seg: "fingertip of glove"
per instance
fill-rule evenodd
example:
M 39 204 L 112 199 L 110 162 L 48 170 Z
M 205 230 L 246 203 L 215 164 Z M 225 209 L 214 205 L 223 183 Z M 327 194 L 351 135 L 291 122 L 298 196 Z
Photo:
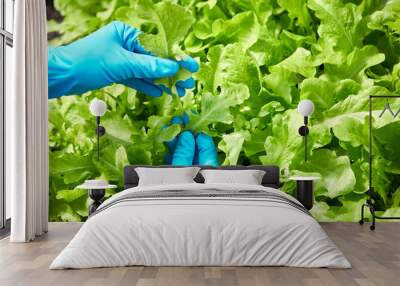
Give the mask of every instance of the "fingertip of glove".
M 190 89 L 194 88 L 195 84 L 195 80 L 191 77 L 185 80 L 181 80 L 177 81 L 176 85 L 182 88 L 189 89 Z
M 178 86 L 176 86 L 177 93 L 179 97 L 183 97 L 185 94 L 185 89 Z
M 185 112 L 184 111 L 182 118 L 183 116 L 183 123 L 185 124 L 189 124 L 190 120 L 190 119 L 187 113 Z
M 214 142 L 212 138 L 212 137 L 206 134 L 201 132 L 202 133 L 197 134 L 196 138 L 196 142 L 200 148 L 205 147 L 213 146 L 214 148 Z
M 179 140 L 184 140 L 185 142 L 189 142 L 194 144 L 195 141 L 194 136 L 192 132 L 188 130 L 184 131 L 179 135 Z
M 198 71 L 199 69 L 199 65 L 195 59 L 189 56 L 188 56 L 183 59 L 184 60 L 178 61 L 178 62 L 181 67 L 193 73 Z
M 173 116 L 170 122 L 172 124 L 182 124 L 184 123 L 183 119 L 179 116 Z

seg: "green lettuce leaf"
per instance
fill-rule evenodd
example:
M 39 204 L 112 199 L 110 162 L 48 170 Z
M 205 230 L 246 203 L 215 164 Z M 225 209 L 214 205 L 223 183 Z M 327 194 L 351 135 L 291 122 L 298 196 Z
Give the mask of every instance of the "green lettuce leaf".
M 314 152 L 309 160 L 298 167 L 298 170 L 320 174 L 322 180 L 317 180 L 315 183 L 315 196 L 325 196 L 330 198 L 334 198 L 351 192 L 356 184 L 356 179 L 349 160 L 348 156 L 337 156 L 335 152 L 325 149 L 315 150 Z
M 368 25 L 369 29 L 379 30 L 388 33 L 388 35 L 392 35 L 396 37 L 400 37 L 400 21 L 399 17 L 400 13 L 400 0 L 389 0 L 385 5 L 382 10 L 376 11 L 371 15 Z
M 244 84 L 248 86 L 250 94 L 259 94 L 261 87 L 259 76 L 259 71 L 253 60 L 239 44 L 230 44 L 226 46 L 218 45 L 211 48 L 208 52 L 207 57 L 208 61 L 200 65 L 200 71 L 196 74 L 196 78 L 201 82 L 203 90 L 209 92 L 216 93 L 225 86 L 232 84 Z
M 220 94 L 214 95 L 208 92 L 204 93 L 201 98 L 201 109 L 199 113 L 188 111 L 190 122 L 187 128 L 195 132 L 207 131 L 209 125 L 217 122 L 228 124 L 232 123 L 234 118 L 230 110 L 231 107 L 238 105 L 244 102 L 250 95 L 248 87 L 243 84 L 232 85 L 232 84 L 225 87 Z
M 311 17 L 307 8 L 305 0 L 292 1 L 290 0 L 278 0 L 278 4 L 283 8 L 287 10 L 290 18 L 293 20 L 297 20 L 298 25 L 306 28 L 310 28 L 311 21 Z
M 369 144 L 369 135 L 368 122 L 366 117 L 365 120 L 361 120 L 351 117 L 347 117 L 342 120 L 332 128 L 334 135 L 341 141 L 350 143 L 351 147 L 365 146 L 365 149 L 367 149 Z
M 363 17 L 361 11 L 355 4 L 351 3 L 343 4 L 342 1 L 336 0 L 309 0 L 307 6 L 315 12 L 316 16 L 320 19 L 321 23 L 318 28 L 318 33 L 321 38 L 331 39 L 336 49 L 347 52 L 351 52 L 354 48 L 362 46 L 363 39 L 368 31 L 366 25 L 366 21 Z
M 67 185 L 81 182 L 81 181 L 90 176 L 93 176 L 97 174 L 97 172 L 93 165 L 89 156 L 81 156 L 73 154 L 69 154 L 64 152 L 53 152 L 50 156 L 49 164 L 50 170 L 50 176 L 60 179 Z
M 385 54 L 379 53 L 376 47 L 368 45 L 363 47 L 362 49 L 355 48 L 347 57 L 344 64 L 338 65 L 326 64 L 325 67 L 326 75 L 335 80 L 340 79 L 352 79 L 360 83 L 366 80 L 365 70 L 370 67 L 377 65 L 385 60 Z
M 244 135 L 239 132 L 235 132 L 230 134 L 225 134 L 222 136 L 222 140 L 219 142 L 218 147 L 221 151 L 225 153 L 226 155 L 225 159 L 223 163 L 225 165 L 236 165 L 244 142 Z
M 59 200 L 63 200 L 67 202 L 71 202 L 78 199 L 83 196 L 87 195 L 87 190 L 83 189 L 74 189 L 72 190 L 61 190 L 57 192 L 56 198 Z
M 241 12 L 246 11 L 250 11 L 254 12 L 257 16 L 258 20 L 261 24 L 265 24 L 268 19 L 273 13 L 274 5 L 273 1 L 267 0 L 232 0 L 228 1 L 217 1 L 217 5 L 221 6 L 221 9 L 225 11 L 228 16 L 232 16 L 236 15 Z
M 285 59 L 281 62 L 274 66 L 270 67 L 272 73 L 277 67 L 285 69 L 294 73 L 298 73 L 305 77 L 314 77 L 316 72 L 314 68 L 320 64 L 314 60 L 311 55 L 310 51 L 303 48 L 299 48 L 291 55 Z
M 255 14 L 252 12 L 244 12 L 236 15 L 232 18 L 228 20 L 221 19 L 201 21 L 196 23 L 193 28 L 193 32 L 195 37 L 202 40 L 210 40 L 207 44 L 203 46 L 203 49 L 212 45 L 220 44 L 239 43 L 245 48 L 251 47 L 258 39 L 260 31 L 260 25 Z
M 302 118 L 296 111 L 289 110 L 282 114 L 278 114 L 273 117 L 272 126 L 272 136 L 267 137 L 264 144 L 266 155 L 260 156 L 260 161 L 265 165 L 274 164 L 280 166 L 281 169 L 288 169 L 291 164 L 297 164 L 301 161 L 303 153 L 302 152 L 302 139 L 296 131 L 300 126 Z
M 300 85 L 300 95 L 301 99 L 308 99 L 312 100 L 315 106 L 317 112 L 322 112 L 328 109 L 334 105 L 335 101 L 334 91 L 336 85 L 330 81 L 319 78 L 306 78 Z

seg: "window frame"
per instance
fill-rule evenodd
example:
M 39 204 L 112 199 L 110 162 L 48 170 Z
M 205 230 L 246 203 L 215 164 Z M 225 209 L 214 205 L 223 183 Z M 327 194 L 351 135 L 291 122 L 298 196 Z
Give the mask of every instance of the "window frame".
M 13 34 L 6 30 L 6 17 L 5 13 L 6 9 L 6 0 L 0 0 L 0 11 L 1 15 L 0 26 L 0 238 L 10 232 L 10 219 L 6 219 L 6 201 L 5 178 L 5 118 L 5 100 L 6 84 L 5 80 L 6 72 L 6 46 L 13 48 Z M 16 5 L 14 0 L 8 0 L 12 1 L 12 5 Z

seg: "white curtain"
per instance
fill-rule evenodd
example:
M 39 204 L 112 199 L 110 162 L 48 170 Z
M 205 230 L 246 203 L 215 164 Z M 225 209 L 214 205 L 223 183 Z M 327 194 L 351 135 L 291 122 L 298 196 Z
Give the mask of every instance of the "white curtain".
M 10 242 L 28 242 L 43 234 L 48 228 L 48 158 L 47 109 L 48 94 L 47 77 L 47 40 L 46 5 L 44 0 L 16 0 L 15 4 L 14 33 L 14 46 L 13 50 L 14 64 L 12 88 L 13 92 L 6 97 L 6 187 L 11 189 L 11 231 Z

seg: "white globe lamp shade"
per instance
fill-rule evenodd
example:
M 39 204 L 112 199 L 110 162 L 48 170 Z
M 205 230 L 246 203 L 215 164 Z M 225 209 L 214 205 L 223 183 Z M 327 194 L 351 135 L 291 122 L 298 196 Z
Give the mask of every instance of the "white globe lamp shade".
M 107 110 L 107 106 L 104 101 L 100 100 L 96 98 L 97 99 L 93 99 L 90 103 L 90 111 L 93 115 L 97 117 L 99 116 L 103 116 Z
M 307 117 L 311 115 L 314 111 L 315 108 L 313 102 L 310 100 L 306 99 L 301 101 L 300 102 L 298 105 L 298 109 L 299 113 L 305 117 Z

